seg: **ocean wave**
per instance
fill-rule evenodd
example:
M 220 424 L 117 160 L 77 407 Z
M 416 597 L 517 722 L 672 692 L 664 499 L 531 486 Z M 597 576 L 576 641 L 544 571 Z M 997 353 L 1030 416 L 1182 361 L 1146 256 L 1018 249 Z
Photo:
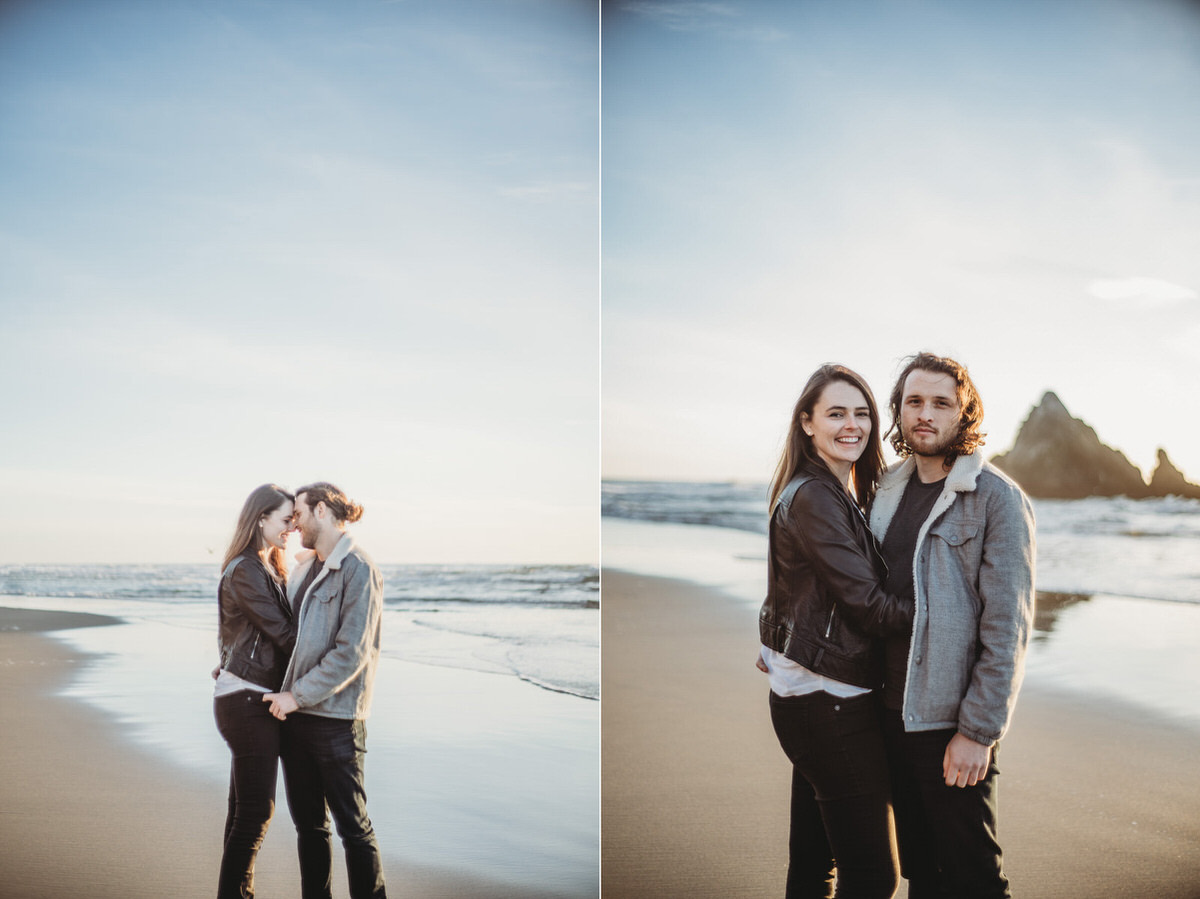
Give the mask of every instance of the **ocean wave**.
M 1200 603 L 1200 500 L 1173 497 L 1135 500 L 1124 497 L 1108 498 L 1095 497 L 1081 500 L 1033 500 L 1037 528 L 1037 582 L 1039 589 L 1068 593 L 1089 594 L 1104 593 L 1177 602 Z M 618 482 L 603 482 L 602 514 L 612 517 L 690 525 L 701 524 L 766 534 L 765 484 L 680 482 Z
M 599 600 L 599 572 L 595 566 L 409 565 L 379 565 L 384 578 L 384 604 L 403 603 L 516 604 L 595 607 Z M 0 595 L 109 599 L 155 602 L 207 602 L 216 598 L 219 570 L 209 565 L 91 564 L 77 565 L 45 564 L 0 564 Z

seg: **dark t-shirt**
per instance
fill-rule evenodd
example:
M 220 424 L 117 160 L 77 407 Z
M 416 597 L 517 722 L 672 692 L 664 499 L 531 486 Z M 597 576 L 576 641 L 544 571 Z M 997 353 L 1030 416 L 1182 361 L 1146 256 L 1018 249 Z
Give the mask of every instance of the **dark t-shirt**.
M 913 574 L 916 543 L 920 529 L 928 517 L 944 486 L 945 478 L 929 484 L 922 483 L 914 470 L 880 547 L 888 569 L 888 575 L 884 584 L 885 592 L 915 603 Z M 902 710 L 911 638 L 908 634 L 888 638 L 885 642 L 885 676 L 883 698 L 885 707 L 892 710 Z
M 314 559 L 298 589 L 294 597 L 293 604 L 293 615 L 298 622 L 300 610 L 305 594 L 323 568 L 323 562 L 319 557 Z

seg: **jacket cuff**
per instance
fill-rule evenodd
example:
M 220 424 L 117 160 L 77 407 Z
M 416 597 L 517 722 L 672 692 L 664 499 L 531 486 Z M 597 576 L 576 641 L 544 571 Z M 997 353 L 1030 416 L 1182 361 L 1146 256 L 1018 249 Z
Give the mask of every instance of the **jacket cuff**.
M 991 747 L 997 743 L 999 738 L 977 731 L 966 728 L 960 725 L 957 729 L 957 733 L 979 744 Z
M 300 709 L 306 708 L 311 704 L 305 700 L 305 692 L 299 684 L 293 684 L 290 691 L 297 704 Z

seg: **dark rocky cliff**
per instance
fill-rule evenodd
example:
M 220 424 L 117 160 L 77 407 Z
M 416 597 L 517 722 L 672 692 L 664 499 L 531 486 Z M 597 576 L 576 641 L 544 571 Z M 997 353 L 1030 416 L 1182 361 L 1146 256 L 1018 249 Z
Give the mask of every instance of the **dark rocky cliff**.
M 1190 484 L 1160 449 L 1154 478 L 1148 486 L 1140 470 L 1119 451 L 1102 443 L 1094 430 L 1082 421 L 1072 417 L 1055 393 L 1047 392 L 1022 425 L 1011 450 L 991 459 L 995 464 L 1017 481 L 1030 496 L 1040 498 L 1073 499 L 1091 496 L 1126 496 L 1137 498 L 1175 494 L 1200 498 L 1200 487 Z

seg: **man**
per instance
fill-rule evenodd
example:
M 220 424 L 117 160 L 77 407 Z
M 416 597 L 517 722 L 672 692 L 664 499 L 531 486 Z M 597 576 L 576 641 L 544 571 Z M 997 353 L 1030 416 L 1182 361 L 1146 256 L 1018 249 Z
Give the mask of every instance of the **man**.
M 279 693 L 266 694 L 272 714 L 284 722 L 281 753 L 288 801 L 297 833 L 303 899 L 330 899 L 332 858 L 329 811 L 333 817 L 345 851 L 351 899 L 380 899 L 386 895 L 379 849 L 367 812 L 364 784 L 365 727 L 380 650 L 383 579 L 372 561 L 345 530 L 346 524 L 360 519 L 363 510 L 335 486 L 321 481 L 296 491 L 295 523 L 304 547 L 316 553 L 293 573 L 287 587 L 298 625 L 296 645 Z
M 1031 506 L 1018 486 L 982 458 L 982 403 L 965 367 L 950 359 L 922 352 L 908 360 L 891 394 L 892 444 L 902 459 L 883 475 L 869 516 L 888 566 L 887 592 L 915 599 L 913 632 L 886 642 L 885 718 L 902 873 L 908 878 L 910 899 L 933 897 L 1010 897 L 997 836 L 997 744 L 1008 728 L 1020 683 L 1033 619 L 1034 520 Z

